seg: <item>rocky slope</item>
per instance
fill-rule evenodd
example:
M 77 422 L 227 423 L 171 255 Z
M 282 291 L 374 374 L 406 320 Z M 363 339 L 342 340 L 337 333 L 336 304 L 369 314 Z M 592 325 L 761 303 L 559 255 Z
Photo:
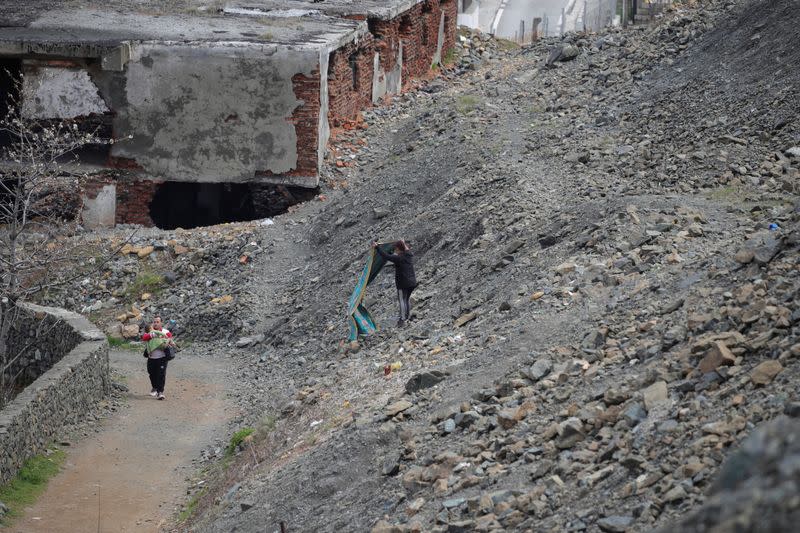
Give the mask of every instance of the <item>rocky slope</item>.
M 506 52 L 488 39 L 465 37 L 457 69 L 365 116 L 365 123 L 339 134 L 321 195 L 274 220 L 182 232 L 140 231 L 128 253 L 72 300 L 71 307 L 94 305 L 99 282 L 125 278 L 107 314 L 126 296 L 137 302 L 114 328 L 137 323 L 137 310 L 179 316 L 178 323 L 230 361 L 231 393 L 245 409 L 235 423 L 258 429 L 222 476 L 196 480 L 200 515 L 174 528 L 201 531 L 298 531 L 641 531 L 685 529 L 756 530 L 754 519 L 768 510 L 777 531 L 797 514 L 796 421 L 799 370 L 798 186 L 800 167 L 798 12 L 792 0 L 764 2 L 707 0 L 677 7 L 656 26 L 544 40 L 525 48 Z M 345 304 L 372 239 L 409 239 L 421 284 L 412 297 L 415 317 L 408 328 L 395 329 L 393 277 L 385 272 L 369 290 L 368 305 L 383 326 L 379 334 L 352 345 L 346 343 Z M 142 302 L 144 264 L 172 283 Z M 385 376 L 384 367 L 396 361 L 403 365 Z M 102 307 L 116 288 L 110 283 Z
M 278 236 L 277 257 L 294 252 L 295 272 L 276 273 L 268 261 L 255 264 L 257 279 L 271 280 L 254 288 L 262 322 L 234 360 L 247 362 L 239 371 L 241 401 L 258 407 L 241 422 L 254 423 L 266 411 L 280 419 L 257 439 L 259 465 L 243 453 L 223 490 L 205 497 L 209 508 L 195 527 L 204 531 L 272 529 L 306 530 L 443 531 L 495 530 L 646 531 L 665 526 L 707 501 L 711 509 L 684 519 L 698 530 L 723 521 L 729 531 L 760 504 L 734 510 L 720 495 L 720 464 L 760 422 L 797 412 L 798 355 L 797 188 L 800 136 L 796 38 L 798 15 L 791 3 L 706 2 L 677 9 L 656 27 L 542 41 L 500 60 L 463 62 L 466 67 L 367 115 L 367 127 L 341 136 L 324 196 L 262 230 L 263 240 Z M 416 320 L 406 329 L 387 328 L 357 346 L 341 345 L 343 306 L 370 239 L 403 237 L 412 242 L 422 284 L 414 295 Z M 384 275 L 370 291 L 370 307 L 385 325 L 393 322 L 392 276 Z M 755 438 L 738 457 L 759 472 L 764 449 L 775 455 L 769 438 Z M 795 502 L 763 496 L 772 512 L 796 512 Z M 778 469 L 784 491 L 797 490 L 797 470 Z M 383 366 L 400 361 L 403 367 L 385 377 Z

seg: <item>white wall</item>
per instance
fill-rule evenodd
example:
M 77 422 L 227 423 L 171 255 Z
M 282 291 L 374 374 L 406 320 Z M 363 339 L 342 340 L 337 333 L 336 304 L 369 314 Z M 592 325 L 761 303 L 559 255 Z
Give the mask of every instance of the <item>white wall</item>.
M 458 0 L 458 9 L 457 24 L 460 26 L 466 26 L 471 28 L 480 29 L 479 22 L 480 0 Z

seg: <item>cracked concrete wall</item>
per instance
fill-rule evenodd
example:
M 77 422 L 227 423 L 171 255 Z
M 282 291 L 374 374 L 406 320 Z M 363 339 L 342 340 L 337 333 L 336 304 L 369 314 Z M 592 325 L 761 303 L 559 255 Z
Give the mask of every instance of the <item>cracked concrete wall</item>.
M 116 184 L 110 183 L 102 186 L 94 197 L 84 195 L 83 200 L 84 206 L 81 214 L 81 218 L 85 227 L 89 229 L 94 229 L 104 227 L 114 227 L 116 218 Z
M 110 111 L 99 94 L 97 86 L 91 80 L 86 70 L 74 68 L 60 68 L 25 65 L 22 86 L 22 113 L 25 118 L 40 119 L 68 119 L 95 114 L 101 114 Z
M 185 45 L 173 43 L 137 45 L 125 72 L 101 72 L 95 74 L 97 83 L 117 114 L 114 120 L 115 137 L 121 139 L 132 134 L 132 139 L 122 141 L 112 147 L 112 157 L 132 159 L 150 175 L 176 181 L 213 182 L 255 181 L 255 171 L 268 171 L 277 175 L 289 172 L 296 167 L 298 158 L 298 140 L 291 120 L 293 111 L 302 104 L 293 91 L 292 78 L 295 74 L 309 75 L 318 68 L 324 55 L 318 49 L 282 48 L 267 44 L 209 43 Z M 327 139 L 326 125 L 321 120 L 319 150 L 324 149 L 323 139 Z M 319 114 L 327 117 L 326 104 Z

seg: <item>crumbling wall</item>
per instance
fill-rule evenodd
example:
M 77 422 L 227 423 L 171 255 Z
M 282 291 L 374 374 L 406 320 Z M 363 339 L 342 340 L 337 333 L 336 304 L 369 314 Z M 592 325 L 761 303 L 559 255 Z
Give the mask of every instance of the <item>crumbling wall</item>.
M 163 181 L 157 180 L 118 179 L 116 183 L 116 223 L 140 224 L 146 226 L 154 226 L 150 214 L 150 205 L 156 192 Z
M 40 119 L 69 119 L 110 112 L 100 94 L 98 88 L 91 79 L 85 65 L 78 61 L 66 60 L 24 60 L 21 94 L 22 106 L 22 114 L 25 118 Z
M 319 157 L 318 145 L 321 110 L 320 99 L 319 51 L 285 48 L 265 44 L 195 43 L 189 44 L 141 44 L 124 72 L 105 72 L 98 74 L 102 92 L 108 96 L 117 114 L 114 120 L 115 137 L 134 136 L 114 145 L 110 155 L 128 166 L 139 165 L 149 176 L 176 181 L 219 182 L 251 181 L 258 171 L 278 175 L 301 171 L 317 175 Z M 306 130 L 313 131 L 311 143 L 305 135 Z
M 329 117 L 333 126 L 338 126 L 347 121 L 355 119 L 360 111 L 370 106 L 372 102 L 374 69 L 373 61 L 375 52 L 374 40 L 371 34 L 367 34 L 363 39 L 349 43 L 331 52 L 328 68 Z
M 369 29 L 375 39 L 375 47 L 379 55 L 375 61 L 373 88 L 373 102 L 387 93 L 396 93 L 414 79 L 428 75 L 433 65 L 439 64 L 446 53 L 455 46 L 457 7 L 455 0 L 430 0 L 417 4 L 390 20 L 369 19 Z

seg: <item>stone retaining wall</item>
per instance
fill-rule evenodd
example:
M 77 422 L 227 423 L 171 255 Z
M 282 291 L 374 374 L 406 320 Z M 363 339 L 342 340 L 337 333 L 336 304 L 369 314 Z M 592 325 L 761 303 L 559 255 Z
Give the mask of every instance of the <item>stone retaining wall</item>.
M 54 440 L 60 437 L 60 433 L 66 425 L 79 422 L 87 411 L 91 410 L 96 402 L 108 394 L 110 386 L 108 343 L 102 332 L 82 316 L 65 310 L 25 304 L 27 318 L 21 322 L 15 344 L 32 342 L 29 363 L 46 371 L 29 385 L 0 412 L 0 483 L 4 483 L 14 477 L 25 460 L 40 453 Z

